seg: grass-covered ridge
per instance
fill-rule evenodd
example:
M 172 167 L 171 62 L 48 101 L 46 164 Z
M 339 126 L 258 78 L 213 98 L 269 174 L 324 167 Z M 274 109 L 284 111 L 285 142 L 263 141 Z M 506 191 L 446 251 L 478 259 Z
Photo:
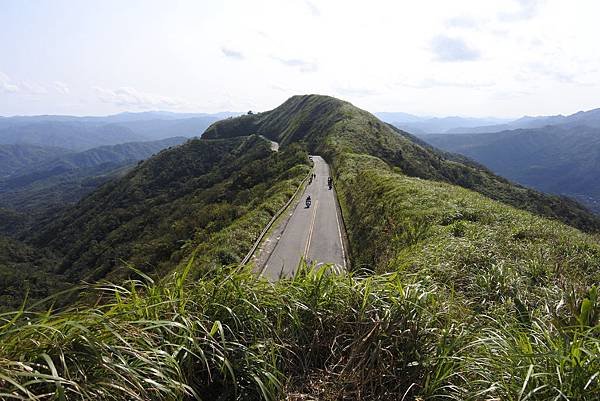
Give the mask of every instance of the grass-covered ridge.
M 479 194 L 456 186 L 409 177 L 394 171 L 378 159 L 368 156 L 346 154 L 337 167 L 337 187 L 343 209 L 355 267 L 372 269 L 376 273 L 396 272 L 415 273 L 451 288 L 472 301 L 479 310 L 494 302 L 536 296 L 541 299 L 549 296 L 557 301 L 571 289 L 581 293 L 600 280 L 600 244 L 597 236 L 592 236 L 558 222 L 548 220 L 489 199 Z
M 293 96 L 272 111 L 219 121 L 208 128 L 202 138 L 229 138 L 258 133 L 285 146 L 298 142 L 306 145 L 310 152 L 322 155 L 330 162 L 335 162 L 337 158 L 345 153 L 367 154 L 379 158 L 409 176 L 450 183 L 479 192 L 488 197 L 537 214 L 559 220 L 587 231 L 600 231 L 600 218 L 570 199 L 545 194 L 516 185 L 480 166 L 461 157 L 437 150 L 408 134 L 382 122 L 371 114 L 348 103 L 332 97 L 315 95 Z

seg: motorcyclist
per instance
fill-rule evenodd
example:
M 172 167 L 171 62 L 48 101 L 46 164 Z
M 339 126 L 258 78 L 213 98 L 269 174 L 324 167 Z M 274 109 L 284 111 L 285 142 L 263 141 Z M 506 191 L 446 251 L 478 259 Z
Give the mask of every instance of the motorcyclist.
M 311 204 L 311 199 L 310 194 L 306 199 L 306 208 L 309 208 Z

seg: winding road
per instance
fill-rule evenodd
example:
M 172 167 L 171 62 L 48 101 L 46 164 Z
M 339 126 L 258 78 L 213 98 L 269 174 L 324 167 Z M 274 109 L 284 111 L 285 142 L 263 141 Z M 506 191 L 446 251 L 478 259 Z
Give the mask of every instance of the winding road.
M 262 250 L 268 254 L 262 256 L 265 260 L 262 275 L 271 280 L 276 280 L 282 277 L 290 277 L 294 275 L 302 258 L 311 263 L 321 264 L 325 263 L 334 265 L 334 269 L 338 271 L 346 268 L 346 258 L 344 246 L 343 234 L 335 190 L 328 190 L 329 165 L 319 156 L 313 156 L 315 179 L 307 185 L 299 202 L 293 209 L 290 215 L 276 228 L 271 236 L 267 241 L 275 245 Z M 305 199 L 310 195 L 313 203 L 308 209 L 305 205 Z

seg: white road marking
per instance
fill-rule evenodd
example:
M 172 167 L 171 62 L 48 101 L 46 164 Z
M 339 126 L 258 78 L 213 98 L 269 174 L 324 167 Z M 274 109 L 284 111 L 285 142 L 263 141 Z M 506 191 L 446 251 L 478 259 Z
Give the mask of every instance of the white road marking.
M 342 258 L 343 268 L 346 269 L 346 261 L 344 245 L 342 235 L 341 229 L 339 221 L 337 205 L 335 198 L 334 199 L 334 211 L 336 218 L 336 222 L 338 230 L 338 234 L 340 242 L 342 254 Z
M 305 247 L 304 254 L 304 258 L 306 259 L 307 257 L 313 233 L 315 220 L 316 218 L 316 213 L 318 206 L 318 200 L 315 200 L 313 214 L 309 231 L 309 234 L 307 242 Z

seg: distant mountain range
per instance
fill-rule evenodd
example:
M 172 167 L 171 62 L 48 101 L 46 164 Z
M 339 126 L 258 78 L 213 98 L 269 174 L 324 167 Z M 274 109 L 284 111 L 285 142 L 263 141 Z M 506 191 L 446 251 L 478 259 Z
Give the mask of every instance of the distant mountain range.
M 462 154 L 483 164 L 495 172 L 519 183 L 547 192 L 567 195 L 577 199 L 595 211 L 600 213 L 600 127 L 577 125 L 584 122 L 593 125 L 594 121 L 591 114 L 578 114 L 576 118 L 550 118 L 546 121 L 562 121 L 567 123 L 539 128 L 519 129 L 494 133 L 442 135 L 421 135 L 422 139 L 435 146 L 448 151 Z
M 445 133 L 449 131 L 466 127 L 470 128 L 496 124 L 504 124 L 512 121 L 508 119 L 492 118 L 475 118 L 451 116 L 452 117 L 422 117 L 400 112 L 381 112 L 374 114 L 382 120 L 391 124 L 402 130 L 415 134 L 438 133 Z
M 565 116 L 561 115 L 532 117 L 527 116 L 505 124 L 487 125 L 476 127 L 462 127 L 451 129 L 446 133 L 486 133 L 503 131 L 507 130 L 522 129 L 541 128 L 546 126 L 563 125 L 574 127 L 579 126 L 583 126 L 600 128 L 600 109 L 594 109 L 589 111 L 581 111 L 571 115 Z
M 35 211 L 39 212 L 73 203 L 77 201 L 111 177 L 117 176 L 139 161 L 149 157 L 163 149 L 181 144 L 188 139 L 184 137 L 175 137 L 157 141 L 135 142 L 99 147 L 80 152 L 70 152 L 61 148 L 50 148 L 24 144 L 10 145 L 0 145 L 0 205 L 19 211 Z
M 535 117 L 525 116 L 515 120 L 493 118 L 439 117 L 420 117 L 405 113 L 390 112 L 376 113 L 379 118 L 399 128 L 411 133 L 419 135 L 428 134 L 434 134 L 487 133 L 518 129 L 540 128 L 545 126 L 560 125 L 600 127 L 600 108 L 588 111 L 581 111 L 571 115 L 539 116 Z
M 100 146 L 111 145 L 128 142 L 156 140 L 179 136 L 189 137 L 200 136 L 205 129 L 216 121 L 239 114 L 227 112 L 212 114 L 171 113 L 167 112 L 145 112 L 141 113 L 124 113 L 102 117 L 46 116 L 21 116 L 0 118 L 0 144 L 24 144 L 57 147 L 80 151 Z

